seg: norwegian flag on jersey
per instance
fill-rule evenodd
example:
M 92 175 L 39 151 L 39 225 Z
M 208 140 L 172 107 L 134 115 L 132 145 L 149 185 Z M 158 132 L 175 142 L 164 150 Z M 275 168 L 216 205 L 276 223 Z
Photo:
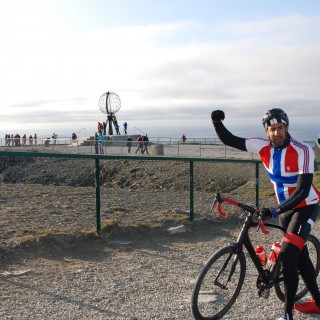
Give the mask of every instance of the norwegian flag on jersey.
M 266 169 L 274 188 L 278 204 L 283 203 L 294 191 L 297 185 L 298 175 L 301 174 L 314 173 L 314 153 L 311 147 L 307 144 L 303 143 L 291 138 L 289 145 L 283 149 L 276 149 L 272 147 L 268 139 L 256 138 L 246 139 L 246 145 L 247 151 L 259 153 L 262 161 Z M 308 197 L 297 206 L 298 207 L 317 203 L 319 195 L 317 189 L 312 185 Z

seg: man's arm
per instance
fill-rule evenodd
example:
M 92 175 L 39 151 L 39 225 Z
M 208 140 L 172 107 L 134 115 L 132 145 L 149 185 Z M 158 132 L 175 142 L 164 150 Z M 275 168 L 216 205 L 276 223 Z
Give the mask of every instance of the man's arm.
M 235 136 L 230 132 L 226 129 L 222 122 L 223 119 L 224 121 L 225 115 L 224 117 L 224 112 L 220 110 L 216 110 L 211 113 L 212 124 L 213 123 L 216 132 L 219 138 L 224 144 L 243 151 L 247 151 L 246 147 L 245 138 L 243 138 Z
M 298 174 L 297 186 L 295 190 L 288 199 L 287 199 L 276 208 L 262 208 L 260 214 L 263 219 L 268 219 L 273 217 L 277 217 L 280 214 L 287 211 L 292 209 L 308 197 L 311 186 L 313 178 L 313 174 Z
M 280 205 L 277 209 L 278 213 L 284 212 L 289 210 L 295 207 L 301 202 L 308 197 L 312 183 L 313 178 L 313 174 L 311 173 L 307 173 L 309 174 L 300 174 L 298 175 L 297 186 L 294 192 L 282 203 Z

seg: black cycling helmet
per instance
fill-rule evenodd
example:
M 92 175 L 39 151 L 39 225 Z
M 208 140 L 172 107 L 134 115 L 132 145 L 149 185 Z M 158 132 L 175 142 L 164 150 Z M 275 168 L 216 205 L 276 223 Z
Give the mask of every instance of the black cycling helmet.
M 289 119 L 286 113 L 286 112 L 279 108 L 273 108 L 275 109 L 268 110 L 265 114 L 262 119 L 262 123 L 264 127 L 265 128 L 266 128 L 271 125 L 277 123 L 282 123 L 286 125 L 287 127 L 289 124 Z

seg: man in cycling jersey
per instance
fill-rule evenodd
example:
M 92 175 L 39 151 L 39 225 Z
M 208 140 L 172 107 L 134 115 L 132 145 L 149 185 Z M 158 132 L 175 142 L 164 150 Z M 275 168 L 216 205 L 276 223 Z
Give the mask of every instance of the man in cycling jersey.
M 260 214 L 264 220 L 278 216 L 280 225 L 286 228 L 286 232 L 282 241 L 281 252 L 279 258 L 283 266 L 284 286 L 285 292 L 284 317 L 277 320 L 293 320 L 293 308 L 303 313 L 320 313 L 320 296 L 314 269 L 307 248 L 304 244 L 315 222 L 318 212 L 319 193 L 312 183 L 314 168 L 314 153 L 310 146 L 291 137 L 288 131 L 289 125 L 289 119 L 286 113 L 281 108 L 275 108 L 266 112 L 262 119 L 262 122 L 267 138 L 243 138 L 235 136 L 227 130 L 222 122 L 225 118 L 224 112 L 220 110 L 212 111 L 211 118 L 216 132 L 221 141 L 225 144 L 243 151 L 258 152 L 274 188 L 278 206 L 274 208 L 263 208 Z M 299 304 L 293 304 L 298 284 L 298 268 L 314 300 Z

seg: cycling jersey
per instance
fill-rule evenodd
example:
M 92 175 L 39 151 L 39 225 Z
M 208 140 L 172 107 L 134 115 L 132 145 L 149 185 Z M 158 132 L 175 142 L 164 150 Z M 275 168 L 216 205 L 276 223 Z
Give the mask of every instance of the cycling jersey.
M 266 169 L 274 188 L 278 204 L 285 202 L 296 189 L 299 174 L 313 174 L 314 170 L 314 154 L 312 148 L 306 144 L 298 141 L 290 137 L 290 143 L 284 148 L 274 148 L 268 139 L 254 138 L 246 139 L 246 149 L 250 152 L 258 152 L 263 163 Z M 309 193 L 305 199 L 294 207 L 297 208 L 308 205 L 318 203 L 318 196 L 316 190 L 312 184 Z

